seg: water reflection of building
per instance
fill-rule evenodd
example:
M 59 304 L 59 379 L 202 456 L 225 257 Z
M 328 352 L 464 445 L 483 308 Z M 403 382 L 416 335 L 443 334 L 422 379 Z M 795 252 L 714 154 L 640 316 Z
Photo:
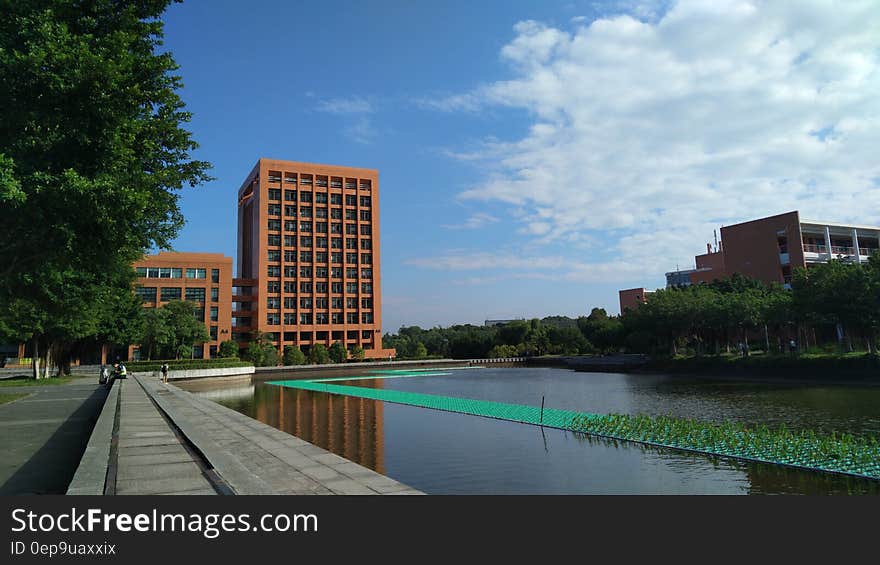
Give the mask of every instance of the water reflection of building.
M 384 474 L 384 438 L 383 403 L 371 400 L 340 395 L 333 395 L 271 385 L 257 385 L 254 395 L 255 417 L 259 420 L 341 456 L 349 460 Z

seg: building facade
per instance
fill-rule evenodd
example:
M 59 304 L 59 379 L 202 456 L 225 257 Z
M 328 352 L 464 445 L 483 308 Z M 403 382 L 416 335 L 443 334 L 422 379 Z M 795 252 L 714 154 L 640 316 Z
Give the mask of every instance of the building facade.
M 386 358 L 395 354 L 394 350 L 382 348 L 379 206 L 379 176 L 376 170 L 260 158 L 238 191 L 238 224 L 237 277 L 233 282 L 232 338 L 244 348 L 255 331 L 262 333 L 282 352 L 285 345 L 299 346 L 306 353 L 315 343 L 329 346 L 338 341 L 349 350 L 361 346 L 367 358 Z
M 721 227 L 721 239 L 714 248 L 707 243 L 707 253 L 695 256 L 695 268 L 666 273 L 667 287 L 686 286 L 719 280 L 737 273 L 769 284 L 776 283 L 786 286 L 790 285 L 794 270 L 836 259 L 854 262 L 863 262 L 880 249 L 880 227 L 802 219 L 798 210 L 782 214 Z M 638 305 L 633 296 L 634 291 L 642 290 L 641 303 L 648 297 L 643 289 L 619 290 L 620 312 Z
M 220 343 L 232 338 L 232 258 L 216 253 L 161 252 L 156 255 L 148 256 L 134 264 L 138 277 L 135 291 L 142 299 L 146 308 L 158 308 L 172 300 L 184 300 L 197 303 L 197 318 L 204 322 L 211 339 L 206 344 L 194 346 L 193 358 L 215 358 Z M 138 345 L 130 345 L 128 353 L 128 359 L 140 359 L 140 353 Z

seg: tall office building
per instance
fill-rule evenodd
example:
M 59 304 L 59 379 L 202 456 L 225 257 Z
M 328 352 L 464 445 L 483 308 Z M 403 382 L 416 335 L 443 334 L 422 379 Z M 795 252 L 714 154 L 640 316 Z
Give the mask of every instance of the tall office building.
M 260 158 L 238 191 L 238 278 L 233 280 L 233 338 L 244 348 L 255 330 L 267 335 L 281 353 L 286 345 L 298 346 L 306 353 L 315 343 L 330 346 L 338 340 L 349 350 L 357 346 L 363 347 L 366 358 L 386 358 L 395 351 L 382 348 L 379 219 L 379 187 L 377 170 L 314 164 Z

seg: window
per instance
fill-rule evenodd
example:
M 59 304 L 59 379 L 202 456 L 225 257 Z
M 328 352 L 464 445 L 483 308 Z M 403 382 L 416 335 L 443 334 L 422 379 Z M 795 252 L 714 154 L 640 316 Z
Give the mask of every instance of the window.
M 301 266 L 300 269 L 300 277 L 305 278 L 311 278 L 312 276 L 312 269 L 311 267 Z
M 353 268 L 349 267 L 351 268 L 346 268 L 346 277 L 349 278 L 357 278 L 358 269 L 355 267 Z
M 280 292 L 280 285 L 279 281 L 268 281 L 267 284 L 267 293 L 276 293 Z
M 269 236 L 268 234 L 267 242 L 269 246 L 280 246 L 281 242 L 281 236 L 279 235 L 274 235 L 270 234 Z
M 195 359 L 200 359 L 204 358 L 204 345 L 195 345 L 192 349 L 193 353 L 192 354 L 192 358 Z
M 217 326 L 210 326 L 210 338 L 212 341 L 216 341 L 217 339 L 218 334 L 218 330 Z
M 357 218 L 357 211 L 352 209 L 350 210 L 346 210 L 345 216 L 346 220 L 356 220 Z
M 335 312 L 331 314 L 331 320 L 333 324 L 342 324 L 343 322 L 343 314 L 340 312 Z
M 328 213 L 327 208 L 323 207 L 320 207 L 315 209 L 315 217 L 319 219 L 325 219 L 328 217 Z
M 342 238 L 331 238 L 331 248 L 334 249 L 341 249 L 342 247 Z
M 350 294 L 356 294 L 357 292 L 357 283 L 353 282 L 349 282 L 351 283 L 346 283 L 346 292 Z
M 312 262 L 312 258 L 313 256 L 311 251 L 300 251 L 300 262 L 305 263 L 310 263 Z M 300 275 L 303 276 L 308 276 L 306 275 Z
M 293 297 L 285 297 L 284 300 L 284 308 L 290 310 L 292 310 L 296 308 L 296 299 Z
M 331 278 L 342 278 L 343 274 L 342 275 L 343 272 L 341 267 L 331 267 Z
M 362 239 L 361 242 L 361 250 L 371 250 L 372 248 L 370 239 Z
M 319 324 L 324 325 L 329 323 L 329 315 L 326 313 L 316 313 L 315 318 L 316 324 Z
M 205 288 L 186 288 L 185 293 L 186 300 L 196 302 L 205 302 L 206 290 Z
M 317 222 L 315 227 L 317 233 L 327 233 L 327 223 L 325 222 Z
M 364 309 L 372 309 L 373 307 L 373 299 L 371 298 L 362 298 L 361 301 L 361 308 Z
M 206 269 L 188 268 L 186 270 L 186 278 L 191 279 L 206 279 Z
M 149 278 L 172 278 L 177 279 L 182 278 L 182 269 L 178 268 L 137 268 L 138 276 Z
M 345 195 L 345 202 L 346 206 L 356 206 L 357 203 L 357 199 L 355 195 Z
M 301 313 L 300 316 L 300 324 L 312 324 L 312 314 L 310 313 Z
M 300 230 L 301 232 L 310 233 L 312 230 L 312 223 L 310 222 L 302 221 L 304 222 L 300 222 Z
M 296 217 L 297 215 L 297 209 L 295 205 L 285 205 L 284 208 L 284 215 L 287 217 Z
M 371 197 L 367 196 L 361 196 L 360 199 L 360 206 L 365 208 L 369 208 L 371 205 Z
M 219 300 L 219 288 L 212 288 L 211 291 L 211 301 L 214 302 L 218 302 Z
M 284 230 L 289 232 L 293 232 L 296 231 L 296 221 L 289 220 L 285 220 L 284 223 Z
M 328 305 L 328 299 L 326 298 L 316 298 L 315 301 L 315 307 L 318 309 L 327 309 Z
M 290 263 L 295 263 L 296 261 L 296 251 L 290 250 L 285 250 L 284 253 L 284 261 Z
M 341 205 L 342 203 L 342 195 L 340 194 L 330 194 L 330 204 Z
M 371 235 L 371 226 L 369 225 L 361 225 L 360 228 L 360 234 L 363 235 Z
M 342 234 L 342 224 L 337 223 L 333 223 L 330 227 L 330 232 L 334 234 Z
M 363 221 L 371 221 L 371 211 L 367 210 L 361 210 L 360 213 L 360 220 Z
M 331 291 L 334 293 L 342 293 L 343 289 L 343 283 L 339 282 L 335 282 L 331 283 Z
M 287 201 L 296 201 L 296 191 L 294 190 L 284 190 L 284 200 Z
M 268 297 L 267 300 L 267 308 L 270 309 L 279 309 L 280 307 L 280 299 L 277 297 Z
M 371 279 L 372 277 L 372 269 L 370 268 L 368 269 L 366 268 L 361 270 L 361 278 L 367 279 Z
M 327 247 L 327 238 L 325 237 L 316 237 L 316 247 L 319 248 L 326 249 Z
M 268 261 L 274 262 L 282 260 L 281 259 L 281 251 L 279 250 L 269 250 L 268 253 Z
M 356 250 L 357 248 L 357 240 L 353 238 L 347 238 L 346 241 L 346 249 L 351 250 Z
M 287 247 L 295 247 L 296 245 L 296 237 L 292 235 L 285 235 L 284 238 L 284 246 Z M 288 230 L 291 231 L 293 230 Z
M 357 253 L 346 253 L 346 263 L 351 264 L 357 264 Z
M 327 177 L 322 176 L 318 176 L 316 180 L 316 186 L 321 187 L 327 187 Z
M 284 317 L 284 324 L 287 325 L 292 325 L 296 324 L 296 314 L 294 313 L 286 313 L 282 316 Z
M 209 354 L 211 359 L 216 358 L 217 354 L 217 346 L 215 345 L 210 345 L 209 348 Z M 214 339 L 216 340 L 216 336 Z
M 273 216 L 281 216 L 281 205 L 279 204 L 269 204 L 268 207 L 268 215 Z
M 290 183 L 295 184 L 297 181 L 297 177 L 296 173 L 284 173 L 284 182 L 286 183 Z
M 280 266 L 268 266 L 267 269 L 267 276 L 272 277 L 280 277 L 281 275 L 281 270 Z
M 301 192 L 300 195 L 300 202 L 303 203 L 311 203 L 312 201 L 312 193 L 310 192 Z M 305 183 L 305 179 L 303 179 L 304 184 Z
M 170 300 L 177 300 L 181 299 L 182 291 L 181 287 L 165 287 L 160 289 L 160 296 L 162 303 Z
M 343 299 L 340 297 L 335 297 L 331 298 L 331 307 L 335 309 L 342 309 L 343 307 Z M 341 284 L 339 283 L 333 283 L 336 284 Z
M 312 283 L 310 282 L 300 282 L 300 292 L 308 294 L 312 293 Z
M 342 253 L 338 252 L 332 252 L 331 255 L 331 263 L 336 264 L 341 264 L 342 262 Z
M 358 336 L 358 331 L 356 330 L 351 330 L 347 331 L 347 339 L 352 340 L 356 340 Z M 356 314 L 355 316 L 355 324 L 356 322 Z
M 142 278 L 146 278 L 148 273 L 148 269 L 145 267 L 138 267 L 136 268 L 137 276 Z
M 368 180 L 361 180 L 359 185 L 361 190 L 370 190 L 371 186 L 371 181 L 367 179 Z
M 316 282 L 315 285 L 315 292 L 318 293 L 327 293 L 328 289 L 328 283 L 326 282 Z
M 311 248 L 312 246 L 312 238 L 309 236 L 300 236 L 300 246 L 303 247 Z
M 299 304 L 301 309 L 311 309 L 312 307 L 313 302 L 311 298 L 300 298 Z
M 365 324 L 369 324 L 373 323 L 373 314 L 370 312 L 364 312 L 361 316 L 361 322 Z
M 328 203 L 328 194 L 324 192 L 316 192 L 315 195 L 315 203 L 324 204 Z
M 205 313 L 205 309 L 203 308 L 196 308 L 193 312 L 194 318 L 199 321 L 204 322 Z
M 277 171 L 269 171 L 268 174 L 268 181 L 271 182 L 280 182 L 281 180 L 281 173 Z
M 366 253 L 362 254 L 361 255 L 361 263 L 364 264 L 371 264 L 372 262 L 372 254 Z
M 361 333 L 361 338 L 364 340 L 371 340 L 372 336 L 372 331 L 370 330 L 363 330 Z
M 272 313 L 267 313 L 267 325 L 280 325 L 280 314 L 276 312 Z
M 144 302 L 151 303 L 155 303 L 156 299 L 157 287 L 136 287 L 135 291 L 136 295 L 140 297 Z
M 285 281 L 284 284 L 284 292 L 290 294 L 295 294 L 296 292 L 296 283 L 293 281 Z
M 328 270 L 327 267 L 316 267 L 315 270 L 315 276 L 318 278 L 327 278 L 328 274 Z
M 312 208 L 308 206 L 301 206 L 300 209 L 300 217 L 303 218 L 311 218 L 312 216 Z
M 220 274 L 220 270 L 218 269 L 212 269 L 212 275 L 211 279 L 213 283 L 219 283 Z
M 284 269 L 284 277 L 287 278 L 295 278 L 296 276 L 296 267 L 294 266 L 285 266 Z
M 357 225 L 355 224 L 346 224 L 346 234 L 349 235 L 357 235 Z
M 373 289 L 372 287 L 372 283 L 370 282 L 365 282 L 361 284 L 362 290 L 362 292 L 366 294 L 372 294 Z
M 352 297 L 348 297 L 347 299 L 346 297 L 346 307 L 349 309 L 356 309 L 357 307 L 357 298 Z
M 280 201 L 281 199 L 281 189 L 277 189 L 272 188 L 268 189 L 268 199 L 272 201 Z
M 346 316 L 346 322 L 350 324 L 354 324 L 358 323 L 358 317 L 356 312 L 348 312 Z
M 269 230 L 276 231 L 280 231 L 281 229 L 281 220 L 279 220 L 269 219 L 267 225 L 267 229 Z
M 342 219 L 342 209 L 340 208 L 332 208 L 330 212 L 330 218 L 333 219 Z

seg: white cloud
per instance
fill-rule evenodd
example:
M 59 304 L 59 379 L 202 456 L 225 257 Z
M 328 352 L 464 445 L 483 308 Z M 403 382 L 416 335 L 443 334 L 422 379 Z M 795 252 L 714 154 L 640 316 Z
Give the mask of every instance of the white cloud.
M 681 0 L 663 12 L 654 4 L 633 1 L 631 15 L 612 15 L 565 30 L 530 21 L 516 24 L 514 38 L 500 51 L 513 76 L 424 106 L 450 111 L 468 111 L 495 106 L 524 110 L 532 124 L 523 138 L 502 141 L 489 137 L 480 150 L 453 151 L 490 172 L 459 196 L 466 201 L 510 203 L 521 232 L 539 242 L 606 240 L 605 247 L 586 254 L 580 250 L 576 269 L 563 258 L 546 269 L 565 268 L 563 275 L 593 280 L 597 273 L 636 281 L 690 264 L 718 226 L 799 208 L 804 216 L 869 224 L 880 223 L 880 193 L 875 184 L 880 168 L 880 12 L 875 1 L 820 2 L 764 2 L 741 0 Z M 533 271 L 539 268 L 530 258 L 521 267 Z M 449 266 L 461 264 L 447 256 Z
M 487 213 L 475 213 L 469 217 L 466 221 L 461 224 L 443 225 L 442 227 L 455 230 L 464 229 L 478 229 L 490 224 L 497 223 L 499 219 Z
M 335 98 L 320 100 L 316 107 L 317 111 L 335 114 L 366 114 L 374 112 L 375 108 L 370 101 L 362 97 L 355 96 L 348 98 Z

